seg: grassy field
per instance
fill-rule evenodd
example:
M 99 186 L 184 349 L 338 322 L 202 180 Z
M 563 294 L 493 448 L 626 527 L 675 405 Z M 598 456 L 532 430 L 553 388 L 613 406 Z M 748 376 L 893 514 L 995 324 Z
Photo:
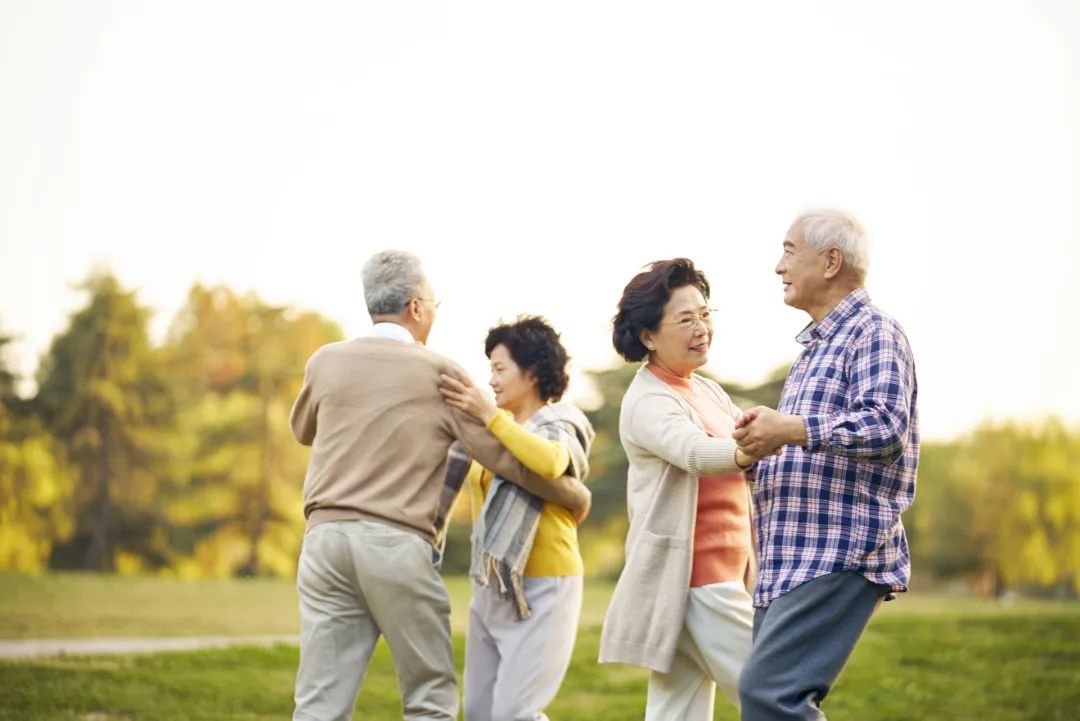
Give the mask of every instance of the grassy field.
M 298 634 L 299 624 L 295 583 L 272 579 L 188 581 L 149 577 L 125 577 L 76 573 L 29 576 L 0 573 L 0 639 L 109 637 L 116 636 L 172 636 Z M 591 582 L 586 586 L 582 626 L 600 625 L 613 586 L 609 583 Z M 465 632 L 470 584 L 465 577 L 451 577 L 446 580 L 452 600 L 452 626 L 456 632 Z
M 1072 720 L 1080 707 L 1080 605 L 1023 601 L 1004 607 L 993 602 L 912 596 L 884 606 L 872 623 L 825 708 L 832 720 L 897 719 L 1011 721 L 1019 719 Z M 238 649 L 128 657 L 68 658 L 0 664 L 0 720 L 33 719 L 74 721 L 256 719 L 289 718 L 297 649 L 285 646 L 269 649 Z M 187 583 L 148 579 L 60 576 L 29 578 L 0 575 L 0 638 L 117 635 L 168 635 L 290 633 L 296 628 L 295 596 L 290 584 L 268 580 Z M 620 720 L 642 718 L 646 677 L 639 669 L 596 665 L 598 625 L 611 586 L 591 584 L 572 667 L 558 699 L 548 711 L 552 719 Z M 380 647 L 367 674 L 355 718 L 400 719 L 399 696 L 387 650 Z M 460 578 L 449 584 L 458 610 L 463 610 L 468 588 Z M 737 714 L 718 698 L 716 719 L 737 719 Z M 460 665 L 462 649 L 460 632 L 456 641 Z

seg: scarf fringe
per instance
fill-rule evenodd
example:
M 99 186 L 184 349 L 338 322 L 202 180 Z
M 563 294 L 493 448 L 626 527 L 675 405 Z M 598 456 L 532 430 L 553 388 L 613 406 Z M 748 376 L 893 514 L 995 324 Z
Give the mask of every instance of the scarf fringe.
M 523 574 L 511 568 L 509 564 L 490 554 L 485 554 L 482 563 L 483 572 L 478 576 L 474 575 L 475 580 L 483 587 L 490 587 L 492 575 L 498 580 L 497 592 L 500 598 L 512 601 L 518 621 L 523 621 L 531 617 L 532 610 L 525 597 L 524 582 Z

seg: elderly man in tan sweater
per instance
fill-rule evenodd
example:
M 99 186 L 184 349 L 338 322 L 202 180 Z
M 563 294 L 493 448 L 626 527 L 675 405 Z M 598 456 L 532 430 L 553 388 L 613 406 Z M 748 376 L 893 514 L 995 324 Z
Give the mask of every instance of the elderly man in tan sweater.
M 332 721 L 350 719 L 363 676 L 380 634 L 386 637 L 399 679 L 405 719 L 456 719 L 458 698 L 451 643 L 448 595 L 437 569 L 439 525 L 455 490 L 445 488 L 447 451 L 456 439 L 483 465 L 541 498 L 568 507 L 580 517 L 589 509 L 590 492 L 571 476 L 548 482 L 524 467 L 476 420 L 444 403 L 438 388 L 440 373 L 453 373 L 455 365 L 424 347 L 439 305 L 415 255 L 386 250 L 373 256 L 363 267 L 364 297 L 375 327 L 368 337 L 326 345 L 311 357 L 290 420 L 295 437 L 313 448 L 304 485 L 304 512 L 308 522 L 297 576 L 301 618 L 301 657 L 296 681 L 294 721 Z

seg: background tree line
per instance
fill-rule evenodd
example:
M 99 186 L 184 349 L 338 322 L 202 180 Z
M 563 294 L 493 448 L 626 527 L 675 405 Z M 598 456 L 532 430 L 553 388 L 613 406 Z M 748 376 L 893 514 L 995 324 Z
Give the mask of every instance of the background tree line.
M 152 344 L 147 329 L 150 312 L 108 272 L 96 272 L 83 283 L 87 299 L 39 362 L 36 395 L 22 398 L 4 352 L 12 337 L 0 335 L 0 570 L 77 569 L 203 577 L 294 574 L 302 533 L 301 490 L 308 451 L 293 441 L 286 421 L 308 357 L 321 345 L 343 338 L 337 324 L 317 314 L 268 304 L 253 294 L 238 294 L 227 288 L 194 284 L 161 345 Z M 953 442 L 924 444 L 916 505 L 905 515 L 918 581 L 957 579 L 989 594 L 1014 589 L 1074 597 L 1080 590 L 1080 432 L 1050 418 L 1037 424 L 987 423 Z M 587 412 L 598 433 L 591 458 L 594 507 L 581 533 L 588 572 L 613 577 L 622 566 L 625 523 L 626 459 L 618 440 L 619 403 L 636 367 L 625 365 L 587 373 L 599 394 L 601 405 Z M 781 366 L 759 386 L 722 383 L 740 405 L 776 405 L 787 369 Z M 452 530 L 445 570 L 459 573 L 467 568 L 469 527 L 463 519 Z

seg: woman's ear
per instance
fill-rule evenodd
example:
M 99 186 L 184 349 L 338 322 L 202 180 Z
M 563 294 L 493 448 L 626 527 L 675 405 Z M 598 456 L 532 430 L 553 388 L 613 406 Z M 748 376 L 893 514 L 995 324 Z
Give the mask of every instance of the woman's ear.
M 639 338 L 641 342 L 649 352 L 655 350 L 655 342 L 652 335 L 652 332 L 647 328 L 640 331 Z

